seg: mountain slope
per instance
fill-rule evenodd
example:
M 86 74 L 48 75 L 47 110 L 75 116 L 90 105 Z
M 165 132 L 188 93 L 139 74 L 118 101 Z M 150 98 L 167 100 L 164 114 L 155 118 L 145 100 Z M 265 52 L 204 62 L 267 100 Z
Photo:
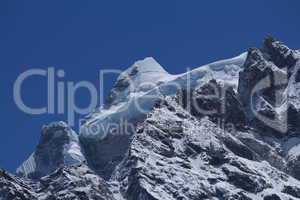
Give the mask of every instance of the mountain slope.
M 293 197 L 287 192 L 287 188 L 293 188 L 293 190 L 298 191 L 299 181 L 273 167 L 258 154 L 260 147 L 248 146 L 244 143 L 236 136 L 218 127 L 206 118 L 198 120 L 180 107 L 173 99 L 167 98 L 161 107 L 155 109 L 139 127 L 137 133 L 134 137 L 126 158 L 114 173 L 112 181 L 120 182 L 120 190 L 125 198 L 135 200 L 141 199 L 148 200 L 159 199 L 163 200 L 174 199 L 190 200 L 195 199 L 261 199 L 273 196 L 283 199 L 292 199 Z M 238 132 L 239 135 L 246 134 L 254 135 L 255 133 Z M 263 140 L 256 140 L 262 142 Z
M 239 56 L 231 59 L 221 61 L 206 65 L 180 75 L 171 75 L 166 72 L 162 68 L 156 61 L 151 58 L 147 58 L 136 63 L 122 74 L 121 74 L 112 90 L 110 101 L 97 112 L 90 115 L 85 124 L 81 127 L 80 138 L 84 147 L 89 163 L 96 171 L 104 177 L 109 178 L 113 169 L 123 158 L 129 146 L 131 136 L 135 131 L 135 127 L 138 122 L 142 122 L 148 112 L 152 110 L 158 100 L 164 96 L 176 94 L 181 88 L 192 87 L 197 87 L 212 79 L 225 82 L 237 88 L 238 80 L 238 74 L 242 69 L 247 53 L 244 53 Z M 116 128 L 122 131 L 126 129 L 127 133 L 121 132 L 115 132 Z M 130 124 L 130 127 L 122 127 L 122 124 Z M 112 146 L 119 146 L 115 149 L 111 149 Z
M 120 75 L 106 104 L 97 111 L 89 115 L 81 128 L 79 138 L 65 123 L 55 123 L 43 129 L 40 143 L 34 153 L 19 169 L 20 178 L 1 170 L 0 174 L 0 200 L 18 199 L 62 199 L 155 200 L 200 200 L 205 199 L 246 200 L 250 199 L 281 200 L 300 199 L 300 124 L 300 98 L 299 82 L 300 52 L 289 48 L 284 44 L 268 36 L 261 48 L 253 48 L 237 57 L 209 64 L 180 75 L 169 75 L 152 57 L 137 62 Z M 131 124 L 131 130 L 115 128 L 126 127 L 127 123 Z
M 57 170 L 51 174 L 42 178 L 36 182 L 29 182 L 24 179 L 20 179 L 14 176 L 7 173 L 0 173 L 0 199 L 9 200 L 54 200 L 52 199 L 59 200 L 76 199 L 81 200 L 85 199 L 106 200 L 116 200 L 112 197 L 112 193 L 109 191 L 107 183 L 101 178 L 92 171 L 85 164 L 80 164 L 67 167 L 63 167 Z

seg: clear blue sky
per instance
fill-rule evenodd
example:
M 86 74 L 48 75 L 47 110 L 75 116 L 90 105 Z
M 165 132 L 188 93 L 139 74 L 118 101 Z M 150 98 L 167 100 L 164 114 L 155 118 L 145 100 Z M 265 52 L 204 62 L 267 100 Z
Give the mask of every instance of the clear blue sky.
M 183 73 L 186 67 L 195 67 L 213 61 L 234 56 L 244 51 L 249 47 L 260 45 L 263 38 L 269 33 L 282 40 L 294 48 L 300 48 L 300 1 L 294 0 L 281 1 L 277 0 L 254 0 L 250 1 L 232 0 L 223 1 L 219 0 L 154 0 L 148 1 L 140 0 L 120 1 L 110 0 L 79 1 L 63 0 L 42 1 L 36 0 L 0 0 L 0 28 L 1 105 L 0 167 L 13 171 L 34 150 L 39 138 L 41 126 L 54 120 L 64 120 L 66 116 L 62 115 L 49 115 L 35 116 L 24 114 L 18 109 L 13 100 L 13 84 L 20 73 L 32 68 L 46 68 L 51 66 L 65 70 L 66 76 L 65 81 L 73 81 L 88 80 L 98 84 L 98 70 L 105 68 L 125 69 L 136 60 L 149 56 L 153 57 L 171 73 Z M 26 102 L 36 106 L 44 105 L 46 101 L 46 86 L 43 79 L 36 78 L 25 83 L 23 96 Z M 79 105 L 84 106 L 89 100 L 87 93 L 83 90 L 76 100 Z M 105 88 L 110 88 L 112 80 L 108 80 Z

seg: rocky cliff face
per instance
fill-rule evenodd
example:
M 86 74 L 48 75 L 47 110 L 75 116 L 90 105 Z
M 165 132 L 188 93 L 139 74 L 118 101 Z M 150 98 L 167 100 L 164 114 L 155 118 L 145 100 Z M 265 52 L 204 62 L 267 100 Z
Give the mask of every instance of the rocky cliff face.
M 205 117 L 199 120 L 187 112 L 172 99 L 168 97 L 160 107 L 155 109 L 139 127 L 133 139 L 126 157 L 114 173 L 112 181 L 119 183 L 120 190 L 124 198 L 136 200 L 141 199 L 183 199 L 263 199 L 274 198 L 283 199 L 290 199 L 297 198 L 296 194 L 286 192 L 287 188 L 291 188 L 295 191 L 299 190 L 299 181 L 274 166 L 284 165 L 284 158 L 280 156 L 278 151 L 255 132 L 251 131 L 243 132 L 232 132 L 222 129 Z
M 53 123 L 47 126 L 43 127 L 41 134 L 40 140 L 35 152 L 17 169 L 17 174 L 30 178 L 34 179 L 38 179 L 53 172 L 57 169 L 61 167 L 68 166 L 81 163 L 85 161 L 85 158 L 79 142 L 78 136 L 68 125 L 63 122 L 56 122 L 58 123 Z
M 42 178 L 35 182 L 29 181 L 15 177 L 16 176 L 5 174 L 7 175 L 0 174 L 0 199 L 11 200 L 58 200 L 85 199 L 108 200 L 114 200 L 110 191 L 107 184 L 104 180 L 97 175 L 84 164 L 78 164 L 68 167 L 64 167 L 60 168 L 51 174 Z
M 285 135 L 298 126 L 293 122 L 289 116 L 296 116 L 297 114 L 292 112 L 298 107 L 298 90 L 296 78 L 299 68 L 299 54 L 294 50 L 290 49 L 282 43 L 269 37 L 265 40 L 263 47 L 261 49 L 253 48 L 248 51 L 248 56 L 244 65 L 244 70 L 240 72 L 238 93 L 247 113 L 248 122 L 251 126 L 263 129 L 267 132 L 272 133 L 277 132 L 278 137 L 281 134 Z
M 0 170 L 0 199 L 41 199 L 45 200 L 56 199 L 137 200 L 199 200 L 204 199 L 245 200 L 249 199 L 280 200 L 300 199 L 300 142 L 299 129 L 300 110 L 299 81 L 300 53 L 268 36 L 261 48 L 252 48 L 247 52 L 235 58 L 206 65 L 181 75 L 169 75 L 157 62 L 150 58 L 136 63 L 119 77 L 107 104 L 96 112 L 91 114 L 82 128 L 79 137 L 64 123 L 54 123 L 43 129 L 40 143 L 34 153 L 18 170 L 19 178 Z M 110 123 L 123 124 L 124 119 L 133 124 L 133 129 L 127 134 L 115 132 L 115 127 L 109 128 Z M 91 131 L 95 125 L 108 126 L 107 132 Z M 141 112 L 133 106 L 135 100 L 139 101 L 146 112 Z M 153 84 L 145 84 L 153 79 Z
M 3 170 L 0 170 L 0 199 L 6 200 L 10 200 L 19 199 L 17 200 L 25 199 L 27 200 L 36 198 L 36 194 L 34 193 L 32 185 L 33 183 L 24 179 L 17 178 L 16 176 L 12 175 L 7 172 Z

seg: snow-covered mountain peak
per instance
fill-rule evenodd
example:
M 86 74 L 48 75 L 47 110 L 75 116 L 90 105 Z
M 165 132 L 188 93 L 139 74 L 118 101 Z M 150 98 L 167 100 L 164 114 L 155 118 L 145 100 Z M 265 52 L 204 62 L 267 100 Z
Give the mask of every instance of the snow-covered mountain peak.
M 39 178 L 52 172 L 58 168 L 62 166 L 69 166 L 83 162 L 85 158 L 81 149 L 78 136 L 65 122 L 55 122 L 50 124 L 43 127 L 41 133 L 41 137 L 38 145 L 34 153 L 17 169 L 17 173 L 23 176 L 33 178 Z
M 110 107 L 111 105 L 115 105 L 121 102 L 128 101 L 129 96 L 134 96 L 143 94 L 154 88 L 159 84 L 169 80 L 173 78 L 173 76 L 169 74 L 164 69 L 153 57 L 148 57 L 144 59 L 136 62 L 130 67 L 119 75 L 107 101 L 106 107 Z
M 151 110 L 155 100 L 159 99 L 161 95 L 172 95 L 176 94 L 177 90 L 182 87 L 187 87 L 188 81 L 192 88 L 200 85 L 198 84 L 204 83 L 212 79 L 225 82 L 237 88 L 238 82 L 238 77 L 239 73 L 243 68 L 244 63 L 247 57 L 247 51 L 233 58 L 222 60 L 198 67 L 185 73 L 176 75 L 172 75 L 165 71 L 163 67 L 153 58 L 149 57 L 136 62 L 130 67 L 128 69 L 121 73 L 112 89 L 105 105 L 101 107 L 98 111 L 92 113 L 88 116 L 87 121 L 83 126 L 80 132 L 80 135 L 86 137 L 94 136 L 97 134 L 92 134 L 86 130 L 90 125 L 98 122 L 102 124 L 105 124 L 118 121 L 124 117 L 129 120 L 140 117 L 141 113 L 137 110 L 135 102 L 139 101 L 139 105 L 145 110 Z M 152 97 L 157 96 L 157 98 L 147 98 L 150 94 Z
M 142 81 L 144 82 L 147 81 L 153 81 L 155 82 L 159 80 L 164 78 L 164 77 L 169 75 L 167 71 L 154 59 L 155 58 L 150 57 L 145 58 L 145 59 L 137 61 L 130 67 L 126 70 L 118 77 L 117 81 L 125 79 L 130 79 L 131 84 L 139 85 Z
M 137 69 L 140 73 L 151 72 L 163 73 L 167 73 L 161 65 L 152 57 L 147 57 L 142 60 L 136 61 L 130 69 L 134 69 L 133 68 Z
M 176 75 L 171 75 L 167 73 L 163 69 L 157 62 L 150 58 L 137 62 L 127 70 L 121 74 L 112 90 L 106 105 L 100 108 L 98 112 L 91 114 L 84 125 L 81 126 L 80 137 L 89 163 L 100 171 L 96 171 L 106 177 L 110 177 L 111 171 L 124 155 L 127 151 L 130 139 L 134 131 L 129 131 L 138 123 L 142 121 L 146 117 L 147 113 L 151 112 L 158 101 L 165 96 L 175 96 L 180 89 L 190 87 L 198 87 L 210 80 L 214 79 L 220 82 L 224 82 L 237 88 L 238 80 L 238 74 L 243 68 L 247 53 L 244 53 L 236 57 L 204 65 L 182 74 Z M 129 130 L 124 134 L 120 125 L 125 124 Z M 118 146 L 115 151 L 111 152 L 111 146 Z M 107 155 L 108 148 L 110 152 Z M 142 70 L 140 74 L 138 70 Z M 154 68 L 149 67 L 154 65 Z

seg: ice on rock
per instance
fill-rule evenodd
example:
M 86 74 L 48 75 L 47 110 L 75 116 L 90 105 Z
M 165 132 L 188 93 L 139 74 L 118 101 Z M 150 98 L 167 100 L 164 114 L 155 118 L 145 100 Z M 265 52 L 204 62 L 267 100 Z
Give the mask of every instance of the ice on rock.
M 127 70 L 120 75 L 113 89 L 112 89 L 108 103 L 102 107 L 99 111 L 90 115 L 86 123 L 81 127 L 80 136 L 83 137 L 98 137 L 93 132 L 88 131 L 89 127 L 96 124 L 102 125 L 118 121 L 125 117 L 128 121 L 138 119 L 141 115 L 151 111 L 156 101 L 166 95 L 175 95 L 180 88 L 185 88 L 188 84 L 192 87 L 198 86 L 212 79 L 225 82 L 237 88 L 239 71 L 241 71 L 248 53 L 244 53 L 231 59 L 223 60 L 199 67 L 195 69 L 179 75 L 171 75 L 164 70 L 153 58 L 148 58 L 137 62 Z
M 114 168 L 123 158 L 129 146 L 131 138 L 134 133 L 131 129 L 145 119 L 146 115 L 150 112 L 158 101 L 165 96 L 174 95 L 180 90 L 189 86 L 193 87 L 198 87 L 212 79 L 222 82 L 226 82 L 236 88 L 238 83 L 238 74 L 242 69 L 247 53 L 244 53 L 234 58 L 220 61 L 206 65 L 200 67 L 182 74 L 176 75 L 170 75 L 152 58 L 148 58 L 137 62 L 127 70 L 121 74 L 111 92 L 109 100 L 107 104 L 100 108 L 100 110 L 90 115 L 85 124 L 80 127 L 80 139 L 85 150 L 88 162 L 96 169 L 96 171 L 104 177 L 109 178 Z M 125 133 L 115 133 L 115 124 L 120 125 L 125 124 L 129 124 L 129 130 Z M 120 148 L 111 149 L 112 146 L 117 146 Z
M 27 176 L 30 174 L 34 173 L 36 169 L 35 155 L 36 154 L 32 153 L 29 158 L 25 161 L 23 163 L 20 167 L 16 170 L 17 174 L 21 174 Z
M 78 136 L 66 123 L 62 122 L 56 122 L 43 127 L 41 135 L 40 141 L 34 153 L 17 169 L 17 173 L 22 176 L 33 178 L 39 178 L 43 176 L 47 175 L 62 166 L 69 166 L 81 163 L 85 161 L 85 158 L 82 151 L 79 140 Z

